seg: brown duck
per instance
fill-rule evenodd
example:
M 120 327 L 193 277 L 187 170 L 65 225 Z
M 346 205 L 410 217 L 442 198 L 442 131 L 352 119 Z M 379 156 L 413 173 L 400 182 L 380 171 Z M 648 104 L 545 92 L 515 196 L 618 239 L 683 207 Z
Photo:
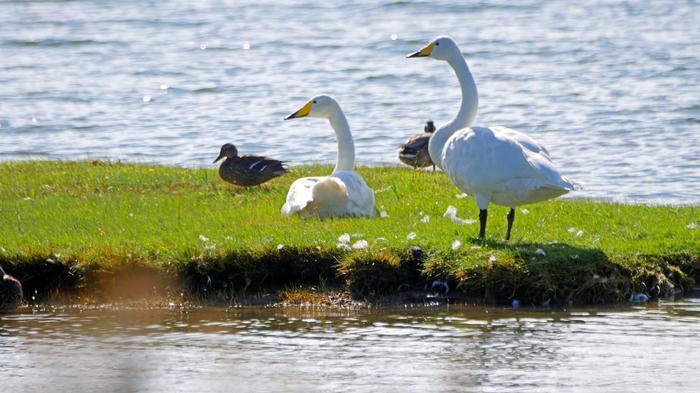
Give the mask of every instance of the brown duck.
M 220 177 L 224 180 L 230 183 L 241 186 L 253 186 L 262 184 L 274 178 L 288 173 L 288 170 L 283 162 L 265 157 L 261 156 L 249 155 L 239 156 L 237 149 L 233 144 L 227 143 L 222 146 L 219 155 L 213 163 L 225 158 L 219 168 Z
M 0 268 L 0 312 L 5 311 L 12 311 L 21 305 L 23 295 L 21 283 L 13 277 L 5 273 L 1 266 Z
M 428 147 L 430 138 L 435 130 L 434 124 L 432 120 L 429 120 L 424 127 L 424 133 L 411 136 L 401 147 L 399 151 L 399 159 L 404 163 L 415 168 L 419 168 L 433 166 L 433 170 L 435 170 L 435 166 L 432 161 L 429 154 Z

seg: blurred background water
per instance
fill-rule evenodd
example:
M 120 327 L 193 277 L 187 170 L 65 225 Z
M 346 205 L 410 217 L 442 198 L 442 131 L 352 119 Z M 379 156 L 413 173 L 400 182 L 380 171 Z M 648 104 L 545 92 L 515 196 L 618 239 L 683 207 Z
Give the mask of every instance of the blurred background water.
M 546 144 L 563 172 L 586 186 L 577 196 L 643 201 L 653 203 L 700 203 L 700 33 L 700 2 L 687 0 L 631 1 L 403 1 L 330 2 L 322 0 L 288 1 L 0 1 L 0 160 L 35 159 L 107 159 L 209 167 L 223 142 L 234 142 L 242 153 L 262 153 L 297 164 L 332 161 L 335 157 L 335 139 L 327 123 L 319 120 L 282 121 L 283 117 L 299 108 L 310 96 L 323 92 L 334 95 L 343 106 L 353 130 L 360 165 L 395 165 L 397 147 L 409 135 L 422 130 L 425 119 L 434 119 L 439 127 L 456 112 L 461 98 L 457 81 L 447 64 L 428 59 L 407 59 L 403 56 L 441 33 L 451 35 L 461 46 L 478 84 L 481 102 L 477 125 L 505 125 L 527 133 Z
M 0 379 L 3 392 L 324 392 L 697 392 L 700 387 L 700 375 L 697 371 L 697 350 L 700 344 L 700 297 L 644 305 L 562 311 L 456 306 L 358 310 L 248 308 L 240 309 L 203 308 L 187 309 L 40 308 L 13 314 L 0 314 Z

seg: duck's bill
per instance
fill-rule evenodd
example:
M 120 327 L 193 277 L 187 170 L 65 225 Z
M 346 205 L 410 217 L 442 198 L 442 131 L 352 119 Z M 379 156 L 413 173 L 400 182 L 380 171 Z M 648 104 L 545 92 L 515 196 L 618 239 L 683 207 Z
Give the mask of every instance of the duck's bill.
M 219 155 L 212 163 L 216 163 L 224 157 L 223 155 Z
M 314 101 L 309 101 L 306 105 L 297 111 L 286 117 L 285 116 L 285 120 L 304 117 L 308 116 L 308 114 L 309 114 Z
M 425 47 L 406 56 L 407 58 L 426 57 L 430 56 L 432 52 L 433 48 L 435 44 L 431 43 Z

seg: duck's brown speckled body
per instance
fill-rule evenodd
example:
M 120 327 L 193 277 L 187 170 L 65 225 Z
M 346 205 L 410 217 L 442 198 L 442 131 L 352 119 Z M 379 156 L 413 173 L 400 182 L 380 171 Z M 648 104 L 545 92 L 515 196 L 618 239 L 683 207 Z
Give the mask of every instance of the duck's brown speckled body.
M 0 312 L 7 311 L 12 311 L 21 305 L 23 295 L 21 283 L 13 277 L 5 273 L 1 266 L 0 268 Z
M 266 157 L 250 155 L 238 156 L 237 148 L 232 144 L 227 143 L 222 146 L 219 156 L 214 162 L 215 163 L 221 159 L 225 158 L 219 168 L 220 177 L 224 180 L 230 183 L 241 186 L 253 186 L 262 184 L 274 178 L 288 173 L 288 170 L 283 162 L 278 160 L 272 159 Z
M 428 149 L 430 138 L 435 130 L 434 122 L 428 121 L 424 129 L 424 133 L 414 135 L 407 140 L 401 147 L 399 151 L 399 159 L 404 163 L 410 166 L 417 168 L 427 167 L 432 165 L 434 170 L 435 167 L 430 157 Z

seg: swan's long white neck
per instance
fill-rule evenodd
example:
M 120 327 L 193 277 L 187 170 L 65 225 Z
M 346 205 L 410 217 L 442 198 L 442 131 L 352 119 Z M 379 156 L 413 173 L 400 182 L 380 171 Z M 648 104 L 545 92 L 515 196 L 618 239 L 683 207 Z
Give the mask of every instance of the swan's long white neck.
M 461 53 L 457 53 L 451 57 L 447 61 L 455 73 L 459 81 L 462 92 L 462 99 L 459 111 L 455 117 L 436 131 L 429 141 L 429 153 L 432 160 L 436 165 L 442 169 L 441 157 L 444 146 L 450 136 L 459 130 L 473 125 L 478 109 L 478 93 L 475 82 L 465 60 Z
M 332 111 L 329 117 L 329 121 L 335 132 L 338 146 L 336 165 L 333 173 L 340 171 L 351 171 L 354 169 L 355 153 L 353 138 L 346 118 L 340 107 L 336 106 Z

